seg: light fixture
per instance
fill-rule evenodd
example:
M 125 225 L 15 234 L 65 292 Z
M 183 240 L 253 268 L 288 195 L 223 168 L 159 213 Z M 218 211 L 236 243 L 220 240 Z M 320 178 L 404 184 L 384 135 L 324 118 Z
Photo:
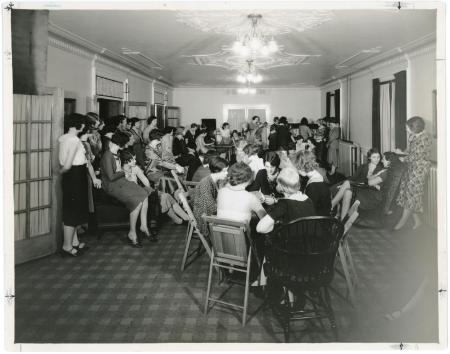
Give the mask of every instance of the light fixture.
M 255 88 L 248 86 L 246 87 L 238 88 L 237 91 L 238 94 L 248 94 L 253 95 L 257 93 L 256 88 Z
M 246 57 L 263 56 L 267 56 L 274 52 L 278 51 L 279 47 L 273 37 L 269 40 L 267 40 L 266 36 L 262 33 L 258 27 L 258 21 L 260 21 L 263 15 L 257 14 L 250 14 L 246 17 L 251 21 L 251 26 L 249 32 L 243 35 L 239 38 L 233 43 L 232 48 L 233 52 L 241 56 Z
M 252 83 L 254 84 L 262 82 L 263 79 L 261 74 L 257 73 L 253 64 L 253 60 L 247 60 L 247 63 L 248 67 L 245 71 L 241 71 L 236 78 L 236 80 L 240 83 Z

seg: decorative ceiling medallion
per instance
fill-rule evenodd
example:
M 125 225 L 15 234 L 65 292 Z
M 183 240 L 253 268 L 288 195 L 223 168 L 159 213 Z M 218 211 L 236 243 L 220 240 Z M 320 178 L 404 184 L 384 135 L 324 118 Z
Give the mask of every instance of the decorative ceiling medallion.
M 240 9 L 242 10 L 224 11 L 179 11 L 176 16 L 178 21 L 192 27 L 200 30 L 204 32 L 222 34 L 233 36 L 248 32 L 249 28 L 248 14 L 253 13 L 257 13 L 262 15 L 261 21 L 258 25 L 266 35 L 271 36 L 293 32 L 301 32 L 318 26 L 333 19 L 335 14 L 330 11 L 306 10 L 302 11 L 292 10 L 262 10 Z
M 247 68 L 247 59 L 240 56 L 232 54 L 229 49 L 224 49 L 216 53 L 209 54 L 187 55 L 181 56 L 189 59 L 191 64 L 196 65 L 221 67 L 230 70 L 241 70 Z M 252 58 L 254 67 L 261 70 L 265 70 L 278 67 L 310 64 L 310 60 L 322 55 L 295 54 L 288 53 L 281 50 L 269 57 L 256 57 Z

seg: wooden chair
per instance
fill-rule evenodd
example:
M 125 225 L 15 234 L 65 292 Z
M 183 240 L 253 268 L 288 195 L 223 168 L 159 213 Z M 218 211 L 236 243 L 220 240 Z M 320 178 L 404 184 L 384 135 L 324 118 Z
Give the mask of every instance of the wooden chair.
M 182 206 L 185 211 L 189 217 L 189 219 L 186 236 L 186 242 L 181 267 L 181 271 L 184 271 L 187 259 L 195 254 L 199 255 L 202 244 L 208 255 L 211 258 L 211 249 L 209 244 L 205 237 L 198 228 L 196 219 L 189 205 L 186 192 L 180 192 L 178 196 Z M 200 242 L 196 250 L 190 253 L 189 252 L 190 247 L 192 238 L 199 240 Z
M 178 189 L 184 192 L 188 192 L 191 189 L 196 187 L 199 183 L 200 182 L 186 181 L 185 179 L 182 183 L 178 175 L 175 170 L 171 170 L 171 173 L 177 185 Z
M 283 327 L 285 341 L 289 343 L 291 321 L 304 321 L 316 319 L 328 318 L 336 340 L 338 340 L 337 327 L 329 293 L 329 288 L 334 276 L 334 265 L 337 252 L 344 229 L 342 223 L 334 218 L 316 216 L 296 219 L 275 229 L 269 237 L 265 252 L 266 262 L 264 266 L 268 279 L 267 288 L 268 298 L 275 316 Z M 289 289 L 297 296 L 294 306 L 290 306 Z
M 245 326 L 247 314 L 248 299 L 251 256 L 251 247 L 247 247 L 246 237 L 246 233 L 249 227 L 247 223 L 238 222 L 225 219 L 221 219 L 214 216 L 204 216 L 204 219 L 208 224 L 212 246 L 212 250 L 208 280 L 206 295 L 205 312 L 207 315 L 210 301 L 235 308 L 242 309 L 243 313 L 242 318 L 242 326 Z M 222 298 L 228 289 L 218 297 L 210 297 L 211 289 L 213 267 L 221 268 L 245 273 L 244 294 L 244 301 L 243 306 L 234 303 L 223 301 Z

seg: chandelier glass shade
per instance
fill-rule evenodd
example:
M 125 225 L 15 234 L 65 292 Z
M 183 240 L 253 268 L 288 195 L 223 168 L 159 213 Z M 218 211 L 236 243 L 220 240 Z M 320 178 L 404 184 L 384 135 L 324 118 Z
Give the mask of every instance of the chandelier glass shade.
M 273 37 L 269 40 L 267 40 L 266 36 L 260 31 L 257 25 L 262 16 L 258 14 L 251 14 L 247 16 L 251 22 L 251 27 L 248 33 L 241 36 L 233 43 L 232 48 L 233 52 L 238 55 L 244 57 L 267 56 L 278 51 L 279 47 Z
M 253 62 L 253 60 L 247 60 L 247 62 L 248 68 L 244 71 L 242 71 L 237 75 L 236 80 L 240 83 L 252 83 L 254 84 L 262 82 L 262 75 L 256 72 Z

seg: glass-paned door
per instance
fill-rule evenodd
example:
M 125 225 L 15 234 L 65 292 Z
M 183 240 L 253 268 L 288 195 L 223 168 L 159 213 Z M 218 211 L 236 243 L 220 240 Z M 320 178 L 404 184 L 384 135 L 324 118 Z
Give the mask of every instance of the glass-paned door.
M 51 95 L 40 96 L 20 95 L 14 95 L 13 102 L 13 112 L 14 196 L 14 235 L 17 261 L 31 259 L 48 253 L 52 244 L 51 234 L 52 174 L 52 111 L 53 99 Z
M 230 127 L 231 131 L 235 130 L 240 131 L 242 130 L 242 127 L 246 120 L 245 112 L 245 108 L 229 108 L 227 111 L 227 121 L 230 125 Z

